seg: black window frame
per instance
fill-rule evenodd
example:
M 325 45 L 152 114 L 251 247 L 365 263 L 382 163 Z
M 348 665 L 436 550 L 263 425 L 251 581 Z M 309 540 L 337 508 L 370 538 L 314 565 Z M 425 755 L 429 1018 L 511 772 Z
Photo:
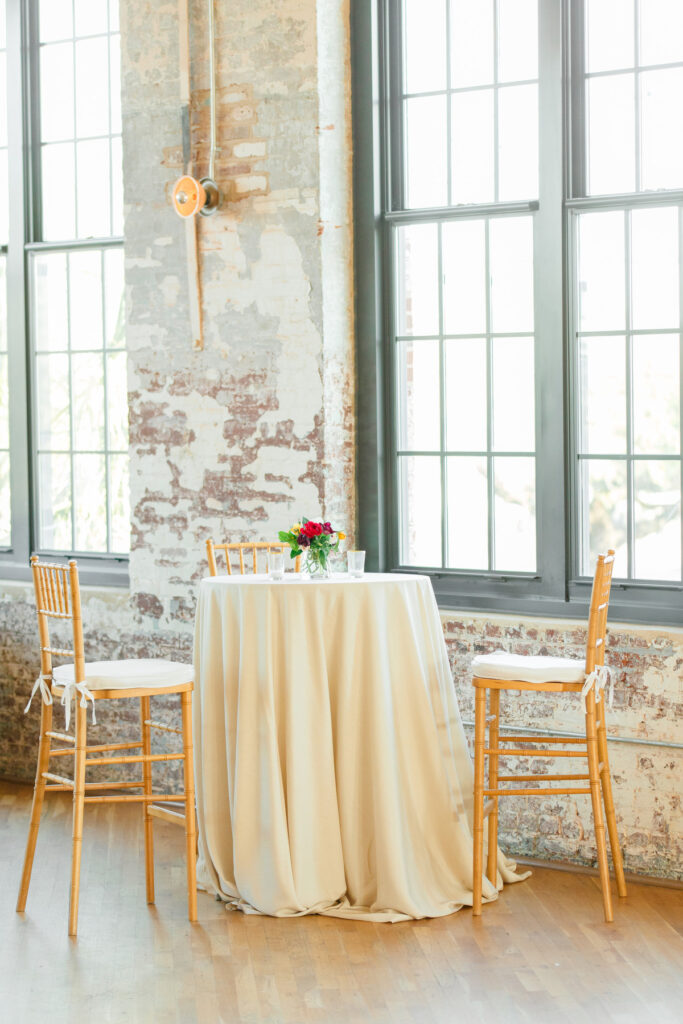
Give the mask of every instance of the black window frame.
M 400 60 L 400 0 L 356 0 L 351 8 L 357 364 L 358 453 L 357 474 L 360 545 L 368 551 L 368 567 L 385 571 L 417 572 L 429 575 L 441 608 L 558 617 L 585 617 L 589 604 L 592 579 L 579 575 L 576 530 L 578 510 L 574 472 L 575 439 L 573 346 L 569 343 L 572 321 L 570 221 L 577 209 L 621 205 L 663 205 L 662 193 L 593 198 L 582 196 L 585 173 L 583 86 L 583 0 L 539 0 L 539 144 L 540 186 L 538 203 L 509 204 L 511 212 L 530 210 L 534 218 L 536 314 L 537 573 L 524 575 L 406 567 L 399 563 L 397 529 L 398 494 L 395 476 L 394 371 L 391 338 L 392 296 L 392 224 L 420 219 L 421 212 L 396 211 L 395 167 L 400 167 L 398 64 Z M 683 621 L 683 584 L 614 580 L 611 601 L 611 617 L 633 622 L 680 625 Z M 442 212 L 444 218 L 502 212 L 499 208 L 482 206 L 423 212 L 426 220 Z M 664 202 L 679 202 L 683 193 L 666 192 Z
M 53 242 L 41 241 L 40 110 L 38 0 L 7 0 L 7 72 L 9 168 L 9 195 L 18 199 L 10 203 L 7 254 L 7 323 L 8 345 L 11 514 L 12 546 L 0 549 L 0 578 L 7 580 L 28 580 L 32 577 L 29 565 L 30 554 L 37 553 L 58 560 L 77 557 L 81 582 L 87 585 L 125 587 L 129 586 L 129 557 L 118 554 L 87 554 L 44 550 L 38 545 L 34 437 L 35 402 L 31 306 L 30 258 L 37 253 L 81 251 L 88 248 L 123 247 L 124 236 Z

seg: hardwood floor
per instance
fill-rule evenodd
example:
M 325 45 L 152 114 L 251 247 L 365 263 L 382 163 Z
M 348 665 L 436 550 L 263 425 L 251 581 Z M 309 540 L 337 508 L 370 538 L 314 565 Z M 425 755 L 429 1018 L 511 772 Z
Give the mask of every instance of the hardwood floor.
M 199 924 L 187 923 L 182 831 L 163 822 L 155 823 L 156 907 L 146 906 L 143 838 L 140 808 L 121 804 L 88 808 L 85 822 L 78 940 L 67 939 L 71 805 L 68 794 L 47 797 L 26 915 L 14 911 L 29 814 L 31 788 L 0 782 L 0 1020 L 5 1024 L 84 1024 L 92 1020 L 100 1024 L 319 1024 L 474 1022 L 614 1022 L 618 1024 L 675 1023 L 683 1019 L 683 891 L 631 884 L 627 901 L 615 900 L 615 923 L 604 925 L 598 879 L 585 875 L 536 868 L 530 880 L 510 887 L 476 920 L 468 909 L 443 919 L 380 925 L 315 917 L 281 920 L 229 912 L 206 894 L 198 894 Z

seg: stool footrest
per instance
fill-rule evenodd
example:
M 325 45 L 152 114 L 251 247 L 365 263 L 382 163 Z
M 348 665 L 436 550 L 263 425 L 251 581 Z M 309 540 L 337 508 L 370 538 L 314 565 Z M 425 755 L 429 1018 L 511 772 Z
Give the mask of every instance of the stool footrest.
M 152 804 L 146 809 L 149 816 L 158 818 L 173 824 L 184 826 L 186 823 L 186 818 L 185 814 L 171 809 Z
M 586 751 L 562 750 L 536 750 L 509 748 L 485 748 L 484 753 L 489 754 L 552 758 L 561 757 L 571 757 L 586 758 L 587 754 Z
M 91 796 L 84 796 L 85 803 L 127 802 L 143 802 L 150 803 L 155 801 L 172 802 L 184 802 L 186 798 L 185 794 L 180 795 L 170 794 L 144 794 L 140 795 Z
M 162 723 L 156 721 L 150 720 L 145 720 L 143 725 L 159 730 L 177 734 L 182 736 L 182 730 L 174 727 L 168 726 Z
M 545 787 L 543 788 L 532 788 L 485 790 L 483 791 L 485 796 L 498 797 L 510 795 L 524 796 L 543 795 L 591 794 L 591 790 L 588 786 L 587 788 L 569 787 L 564 788 Z
M 498 781 L 536 781 L 540 782 L 551 781 L 571 781 L 586 780 L 590 779 L 590 774 L 521 774 L 519 775 L 498 775 Z
M 543 735 L 528 736 L 524 735 L 505 736 L 501 735 L 498 737 L 499 742 L 528 743 L 548 743 L 569 744 L 586 744 L 586 739 L 583 737 L 567 737 L 563 736 Z
M 85 763 L 86 767 L 101 765 L 138 763 L 174 760 L 184 760 L 184 753 L 171 753 L 169 754 L 153 754 L 147 755 L 143 754 L 127 756 L 86 759 Z
M 46 771 L 41 773 L 41 777 L 47 780 L 54 782 L 71 790 L 74 788 L 74 781 L 56 774 Z

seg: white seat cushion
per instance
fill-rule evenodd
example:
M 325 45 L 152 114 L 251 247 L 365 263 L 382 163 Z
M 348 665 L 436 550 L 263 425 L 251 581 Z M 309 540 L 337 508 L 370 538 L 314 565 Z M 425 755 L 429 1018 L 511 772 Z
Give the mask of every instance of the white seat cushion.
M 182 685 L 193 681 L 194 673 L 192 665 L 161 659 L 123 659 L 125 660 L 85 663 L 86 687 L 91 690 L 106 689 L 138 689 Z M 74 682 L 74 663 L 54 668 L 52 676 L 54 685 L 61 686 Z
M 582 660 L 548 656 L 529 656 L 517 655 L 502 651 L 497 651 L 490 654 L 476 656 L 472 663 L 473 674 L 480 678 L 503 680 L 516 680 L 532 683 L 558 682 L 569 683 L 583 683 L 585 679 L 585 662 Z

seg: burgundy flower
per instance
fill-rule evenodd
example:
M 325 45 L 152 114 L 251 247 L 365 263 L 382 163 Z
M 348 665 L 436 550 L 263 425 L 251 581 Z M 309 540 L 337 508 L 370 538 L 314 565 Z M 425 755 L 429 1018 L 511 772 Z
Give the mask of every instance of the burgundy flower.
M 307 548 L 310 544 L 310 540 L 308 536 L 302 532 L 298 535 L 297 542 L 300 548 Z
M 329 522 L 324 522 L 322 528 L 323 533 L 330 535 L 334 533 L 334 531 Z

